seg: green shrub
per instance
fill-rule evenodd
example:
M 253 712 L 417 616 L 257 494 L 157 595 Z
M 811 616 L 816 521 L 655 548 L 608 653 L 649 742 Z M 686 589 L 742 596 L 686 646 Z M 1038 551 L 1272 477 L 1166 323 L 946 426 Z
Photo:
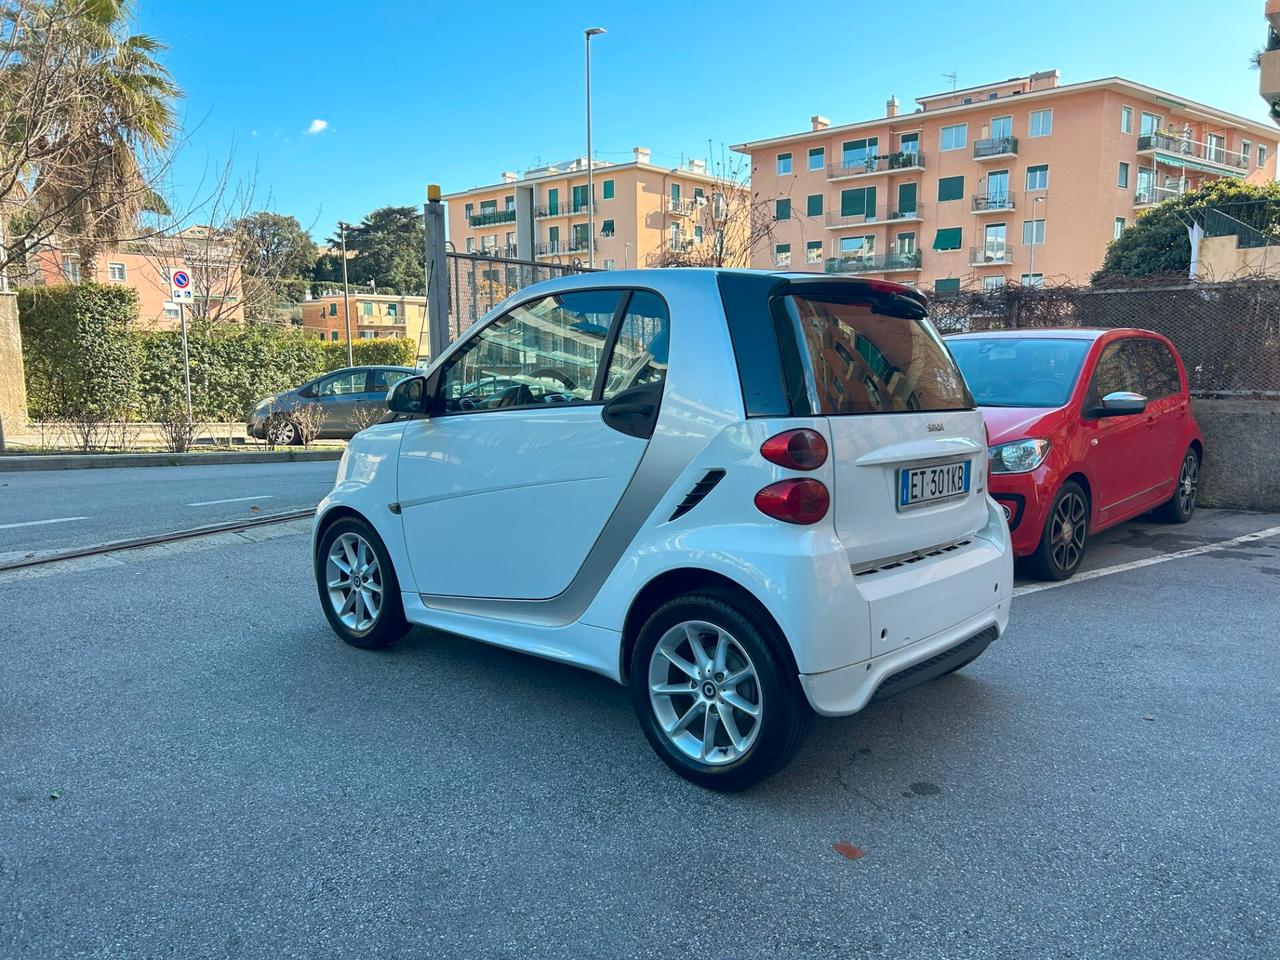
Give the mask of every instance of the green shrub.
M 63 420 L 86 424 L 128 420 L 135 407 L 138 395 L 139 350 L 136 336 L 130 329 L 138 314 L 137 292 L 124 286 L 85 283 L 45 286 L 18 291 L 19 316 L 30 413 L 33 420 Z
M 352 341 L 353 365 L 374 365 L 415 366 L 417 354 L 417 343 L 409 338 L 393 337 L 392 338 L 360 339 Z M 333 370 L 347 366 L 346 343 L 341 341 L 323 341 L 325 370 Z

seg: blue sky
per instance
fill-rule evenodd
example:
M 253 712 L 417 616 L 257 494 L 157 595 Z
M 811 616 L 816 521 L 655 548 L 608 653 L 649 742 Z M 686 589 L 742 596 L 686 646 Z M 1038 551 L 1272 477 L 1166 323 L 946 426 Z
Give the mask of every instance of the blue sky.
M 598 159 L 626 159 L 634 145 L 650 146 L 657 164 L 719 154 L 729 144 L 804 129 L 815 112 L 841 123 L 880 115 L 891 93 L 909 110 L 915 97 L 948 88 L 942 74 L 955 71 L 961 87 L 1057 67 L 1064 84 L 1116 74 L 1266 122 L 1249 56 L 1266 39 L 1261 0 L 1167 0 L 1163 3 L 1049 2 L 759 2 L 544 3 L 289 0 L 137 0 L 136 27 L 170 45 L 165 60 L 186 94 L 181 110 L 188 135 L 173 174 L 177 193 L 189 195 L 233 152 L 239 177 L 254 177 L 262 204 L 295 216 L 321 241 L 341 218 L 353 222 L 380 205 L 422 203 L 428 181 L 452 190 L 496 181 L 498 173 L 583 154 L 583 27 L 603 25 L 609 33 L 593 41 L 594 143 Z

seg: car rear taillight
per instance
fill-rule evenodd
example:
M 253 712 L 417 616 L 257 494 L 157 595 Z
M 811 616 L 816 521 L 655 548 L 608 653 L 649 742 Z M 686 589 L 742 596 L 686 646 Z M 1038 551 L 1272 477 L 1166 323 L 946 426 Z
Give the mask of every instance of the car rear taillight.
M 754 498 L 755 505 L 764 515 L 793 524 L 814 524 L 826 516 L 830 506 L 830 496 L 827 487 L 820 481 L 810 478 L 793 478 L 776 482 L 761 489 Z
M 770 462 L 789 469 L 804 470 L 814 470 L 823 465 L 827 459 L 828 447 L 825 438 L 819 433 L 811 429 L 792 429 L 776 435 L 766 440 L 760 448 L 761 454 Z

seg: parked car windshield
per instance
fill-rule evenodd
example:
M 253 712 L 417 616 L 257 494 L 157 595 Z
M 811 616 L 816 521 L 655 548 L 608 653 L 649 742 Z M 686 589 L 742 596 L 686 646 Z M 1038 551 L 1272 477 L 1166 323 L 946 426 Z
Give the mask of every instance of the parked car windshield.
M 807 351 L 817 413 L 827 415 L 942 411 L 972 409 L 974 405 L 960 373 L 940 338 L 925 316 L 923 307 L 906 297 L 873 296 L 866 300 L 813 298 L 795 295 L 787 297 Z
M 948 345 L 975 399 L 980 406 L 1005 407 L 1060 407 L 1068 401 L 1090 343 L 1082 339 L 1029 338 L 1019 339 L 1009 337 L 971 338 L 949 339 Z

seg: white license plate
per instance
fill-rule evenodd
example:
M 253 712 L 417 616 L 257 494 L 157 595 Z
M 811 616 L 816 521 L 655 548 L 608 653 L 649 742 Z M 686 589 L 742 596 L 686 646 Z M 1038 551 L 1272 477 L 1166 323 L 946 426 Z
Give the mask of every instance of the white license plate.
M 898 510 L 905 510 L 965 496 L 970 491 L 971 473 L 971 460 L 913 468 L 905 468 L 898 471 Z

